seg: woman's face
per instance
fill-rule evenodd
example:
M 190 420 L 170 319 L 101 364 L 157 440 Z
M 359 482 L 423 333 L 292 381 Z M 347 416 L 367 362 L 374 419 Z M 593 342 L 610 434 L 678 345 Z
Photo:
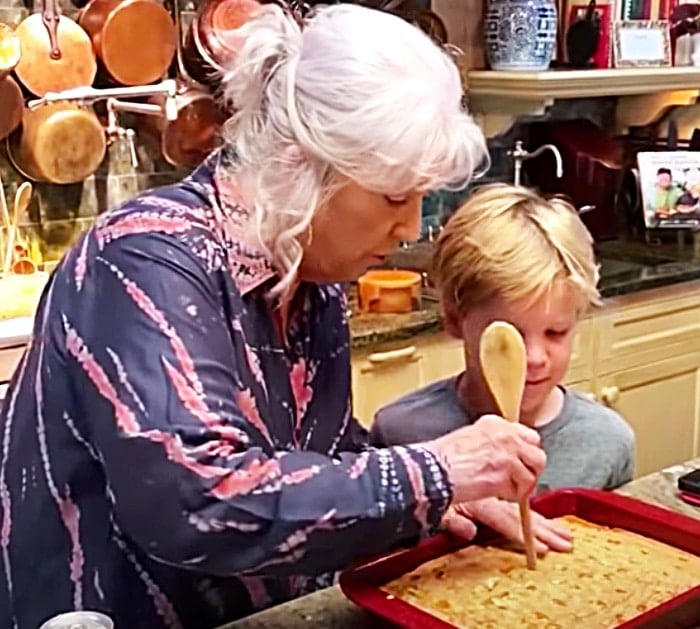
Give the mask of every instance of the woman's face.
M 420 236 L 422 192 L 414 192 L 385 195 L 367 190 L 351 180 L 335 193 L 313 219 L 309 243 L 305 248 L 300 270 L 301 280 L 319 282 L 353 281 L 364 273 L 368 267 L 381 264 L 387 256 L 395 252 L 400 242 L 415 240 Z

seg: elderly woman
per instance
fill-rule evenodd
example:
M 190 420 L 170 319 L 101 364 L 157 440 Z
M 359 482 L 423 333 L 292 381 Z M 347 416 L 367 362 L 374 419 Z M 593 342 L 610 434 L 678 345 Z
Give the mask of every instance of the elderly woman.
M 240 54 L 224 81 L 226 96 L 238 107 L 226 130 L 226 145 L 180 183 L 146 193 L 103 216 L 62 261 L 45 291 L 37 314 L 33 340 L 15 376 L 2 411 L 0 626 L 33 629 L 53 614 L 73 609 L 95 609 L 110 615 L 119 629 L 208 629 L 329 583 L 331 572 L 364 555 L 381 552 L 440 525 L 467 536 L 475 532 L 464 505 L 491 495 L 513 500 L 528 495 L 546 461 L 535 432 L 492 416 L 426 444 L 370 450 L 352 416 L 346 300 L 336 282 L 352 279 L 418 234 L 422 194 L 435 186 L 465 182 L 485 155 L 483 137 L 460 105 L 460 81 L 454 63 L 419 30 L 389 14 L 344 4 L 321 9 L 302 28 L 278 6 L 269 5 L 246 28 Z

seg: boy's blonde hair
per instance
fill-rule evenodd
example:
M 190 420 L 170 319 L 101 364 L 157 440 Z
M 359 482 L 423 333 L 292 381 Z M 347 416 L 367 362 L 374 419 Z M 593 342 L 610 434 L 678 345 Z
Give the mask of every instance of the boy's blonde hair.
M 590 306 L 601 304 L 597 287 L 599 272 L 594 255 L 592 237 L 572 206 L 561 198 L 545 199 L 532 190 L 524 187 L 502 184 L 492 184 L 480 188 L 450 218 L 438 241 L 433 263 L 433 277 L 439 289 L 443 309 L 448 316 L 462 316 L 471 308 L 498 297 L 509 302 L 524 301 L 531 304 L 546 296 L 555 280 L 563 279 L 580 291 L 579 315 Z

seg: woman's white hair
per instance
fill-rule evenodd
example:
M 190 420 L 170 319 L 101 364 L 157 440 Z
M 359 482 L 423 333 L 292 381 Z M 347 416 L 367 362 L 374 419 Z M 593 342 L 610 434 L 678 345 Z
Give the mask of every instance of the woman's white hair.
M 238 155 L 237 176 L 252 207 L 257 238 L 281 277 L 273 292 L 282 292 L 294 281 L 303 253 L 303 242 L 315 212 L 345 177 L 365 188 L 386 194 L 398 194 L 414 190 L 465 186 L 476 169 L 489 159 L 483 134 L 462 106 L 462 88 L 458 70 L 451 57 L 418 28 L 389 13 L 349 4 L 317 7 L 301 26 L 291 13 L 271 3 L 235 34 L 241 37 L 241 48 L 223 77 L 223 96 L 236 111 L 225 126 L 224 137 Z

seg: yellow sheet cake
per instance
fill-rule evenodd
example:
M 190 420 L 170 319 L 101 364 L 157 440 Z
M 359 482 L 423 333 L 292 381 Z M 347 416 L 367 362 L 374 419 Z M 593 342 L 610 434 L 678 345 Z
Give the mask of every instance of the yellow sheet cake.
M 460 628 L 479 629 L 596 629 L 613 627 L 700 584 L 700 557 L 625 530 L 603 527 L 572 516 L 559 518 L 571 531 L 574 537 L 574 550 L 570 553 L 549 553 L 539 560 L 535 571 L 527 570 L 522 553 L 498 547 L 471 546 L 428 562 L 384 586 L 383 590 Z

